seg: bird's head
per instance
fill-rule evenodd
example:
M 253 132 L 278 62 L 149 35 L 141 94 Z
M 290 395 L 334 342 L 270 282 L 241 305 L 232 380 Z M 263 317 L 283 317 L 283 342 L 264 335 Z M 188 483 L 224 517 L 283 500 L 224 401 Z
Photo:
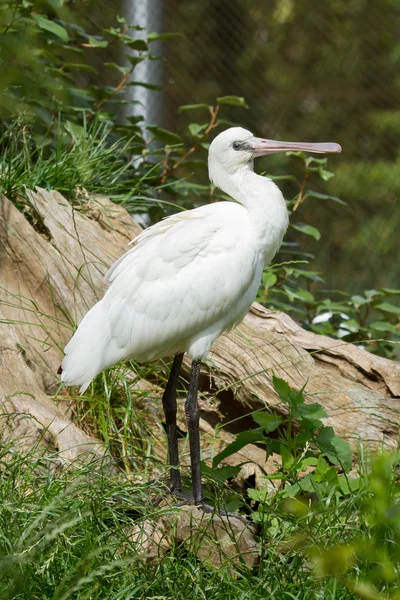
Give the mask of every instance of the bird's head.
M 289 142 L 277 141 L 255 137 L 251 132 L 241 127 L 232 127 L 219 134 L 212 142 L 209 149 L 208 162 L 210 180 L 219 187 L 223 178 L 234 174 L 242 167 L 248 166 L 252 167 L 254 157 L 261 156 L 278 152 L 290 151 L 301 151 L 319 153 L 334 153 L 341 152 L 341 146 L 335 143 L 321 143 Z

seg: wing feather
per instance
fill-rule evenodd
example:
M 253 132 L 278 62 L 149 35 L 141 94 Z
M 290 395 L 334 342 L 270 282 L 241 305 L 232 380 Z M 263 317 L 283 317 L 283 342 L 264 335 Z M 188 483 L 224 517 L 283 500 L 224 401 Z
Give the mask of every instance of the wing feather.
M 249 229 L 243 221 L 248 218 L 246 209 L 232 203 L 218 203 L 169 217 L 160 223 L 143 232 L 135 241 L 136 245 L 112 266 L 106 277 L 111 285 L 102 301 L 109 316 L 109 324 L 113 340 L 121 350 L 139 360 L 145 360 L 167 353 L 172 348 L 225 317 L 253 283 L 258 256 L 251 241 L 246 233 Z

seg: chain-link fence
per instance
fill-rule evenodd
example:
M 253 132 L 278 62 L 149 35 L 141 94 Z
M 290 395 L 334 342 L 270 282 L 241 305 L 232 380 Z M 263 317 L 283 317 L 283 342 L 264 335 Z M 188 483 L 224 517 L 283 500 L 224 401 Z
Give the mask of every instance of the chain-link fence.
M 400 224 L 399 134 L 400 130 L 400 4 L 391 0 L 331 0 L 327 2 L 312 2 L 306 0 L 169 0 L 126 0 L 133 10 L 136 21 L 149 28 L 183 34 L 164 43 L 162 53 L 169 60 L 160 68 L 161 63 L 151 62 L 142 76 L 148 82 L 164 85 L 165 93 L 145 90 L 146 119 L 183 132 L 188 124 L 188 114 L 178 115 L 178 107 L 182 104 L 204 102 L 212 104 L 216 97 L 231 94 L 244 96 L 250 107 L 248 111 L 232 108 L 227 116 L 261 136 L 316 141 L 332 140 L 341 143 L 345 152 L 329 162 L 337 176 L 325 187 L 330 193 L 345 198 L 350 206 L 309 204 L 304 207 L 304 220 L 313 221 L 321 227 L 326 240 L 318 246 L 319 259 L 317 266 L 326 268 L 336 259 L 342 263 L 344 276 L 349 277 L 358 271 L 362 274 L 360 284 L 371 287 L 390 282 L 393 286 L 399 273 L 398 261 L 393 260 L 394 240 Z

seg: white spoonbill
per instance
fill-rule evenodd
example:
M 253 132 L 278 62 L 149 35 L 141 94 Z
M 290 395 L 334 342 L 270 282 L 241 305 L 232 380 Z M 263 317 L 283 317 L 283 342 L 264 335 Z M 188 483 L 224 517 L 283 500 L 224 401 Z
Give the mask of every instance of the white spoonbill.
M 254 157 L 282 151 L 295 150 L 322 153 L 341 152 L 341 147 L 334 143 L 293 143 L 257 138 L 249 131 L 240 127 L 233 127 L 219 134 L 210 145 L 208 161 L 210 180 L 233 199 L 204 206 L 171 216 L 143 231 L 135 240 L 135 245 L 114 264 L 105 276 L 110 285 L 102 299 L 86 314 L 66 348 L 60 371 L 62 380 L 68 385 L 79 385 L 84 392 L 94 377 L 106 368 L 126 359 L 133 359 L 139 362 L 174 356 L 171 372 L 163 397 L 169 453 L 171 491 L 178 495 L 183 495 L 179 464 L 176 417 L 176 387 L 183 357 L 185 352 L 192 360 L 188 397 L 185 406 L 189 438 L 192 480 L 192 503 L 203 504 L 200 466 L 199 412 L 197 394 L 200 365 L 216 339 L 243 319 L 256 296 L 264 266 L 270 262 L 278 250 L 288 226 L 288 214 L 285 201 L 278 187 L 268 178 L 255 174 L 253 170 Z

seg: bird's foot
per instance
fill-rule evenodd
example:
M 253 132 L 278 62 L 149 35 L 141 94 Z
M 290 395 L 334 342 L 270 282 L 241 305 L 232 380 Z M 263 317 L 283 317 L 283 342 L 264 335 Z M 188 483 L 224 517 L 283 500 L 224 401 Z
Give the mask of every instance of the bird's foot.
M 179 502 L 177 506 L 184 506 L 188 505 L 193 506 L 203 511 L 207 514 L 215 514 L 220 517 L 228 518 L 236 518 L 244 523 L 249 524 L 249 520 L 244 516 L 234 512 L 228 511 L 223 510 L 216 507 L 208 504 L 203 501 L 195 502 L 191 495 L 185 494 L 186 497 L 183 501 Z
M 180 500 L 179 505 L 193 504 L 191 494 L 184 491 L 181 487 L 176 488 L 170 484 L 167 489 L 163 495 L 159 496 L 152 502 L 153 506 L 159 506 L 162 501 L 168 496 L 173 496 Z
M 193 494 L 184 491 L 181 486 L 176 487 L 173 485 L 169 484 L 168 488 L 164 494 L 156 498 L 153 502 L 153 506 L 159 506 L 166 497 L 170 495 L 176 498 L 179 501 L 174 505 L 179 507 L 184 506 L 195 506 L 207 514 L 215 514 L 218 516 L 225 518 L 234 518 L 238 519 L 244 523 L 249 524 L 249 520 L 244 516 L 234 512 L 224 510 L 208 504 L 202 500 L 198 501 L 194 500 Z

